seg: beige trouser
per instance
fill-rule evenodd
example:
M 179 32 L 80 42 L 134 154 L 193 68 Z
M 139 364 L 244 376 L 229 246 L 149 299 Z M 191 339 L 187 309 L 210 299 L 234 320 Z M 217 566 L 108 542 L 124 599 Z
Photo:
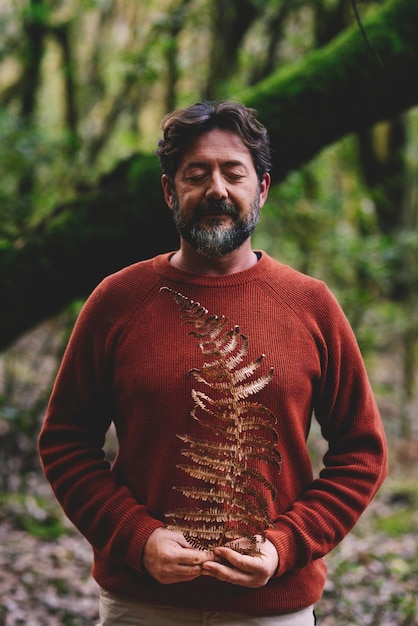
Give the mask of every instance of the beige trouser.
M 181 609 L 156 605 L 142 605 L 122 599 L 107 591 L 100 589 L 100 617 L 101 621 L 99 626 L 210 626 L 314 626 L 315 620 L 312 606 L 297 612 L 285 615 L 272 616 L 237 613 L 202 612 L 198 610 Z

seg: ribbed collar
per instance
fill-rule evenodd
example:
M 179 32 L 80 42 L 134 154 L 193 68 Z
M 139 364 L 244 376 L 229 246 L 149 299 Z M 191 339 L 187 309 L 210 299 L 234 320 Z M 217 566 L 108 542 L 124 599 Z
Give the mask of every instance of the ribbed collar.
M 170 262 L 170 258 L 175 252 L 167 253 L 157 256 L 153 260 L 153 268 L 155 272 L 166 279 L 185 284 L 192 284 L 206 287 L 221 288 L 235 286 L 259 280 L 266 277 L 273 265 L 277 266 L 277 262 L 264 252 L 260 251 L 256 251 L 260 257 L 257 263 L 250 268 L 241 272 L 218 276 L 211 276 L 196 274 L 175 268 Z

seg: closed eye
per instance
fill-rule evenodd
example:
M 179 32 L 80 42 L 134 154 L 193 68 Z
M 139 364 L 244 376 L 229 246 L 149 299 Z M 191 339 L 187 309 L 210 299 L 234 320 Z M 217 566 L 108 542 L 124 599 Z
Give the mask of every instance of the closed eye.
M 230 173 L 226 173 L 224 177 L 233 182 L 236 181 L 236 182 L 242 180 L 245 176 L 244 174 Z
M 189 176 L 185 179 L 189 182 L 193 184 L 194 183 L 199 183 L 203 181 L 207 178 L 207 175 L 203 173 L 201 174 L 197 174 Z

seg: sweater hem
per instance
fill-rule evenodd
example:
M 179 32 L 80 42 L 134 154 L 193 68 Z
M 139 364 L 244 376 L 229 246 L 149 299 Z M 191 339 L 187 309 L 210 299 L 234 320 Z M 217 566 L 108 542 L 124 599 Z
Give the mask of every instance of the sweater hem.
M 272 579 L 263 587 L 255 589 L 233 585 L 205 577 L 198 578 L 191 582 L 163 585 L 154 580 L 151 576 L 138 574 L 126 566 L 108 567 L 96 559 L 93 569 L 93 576 L 99 586 L 112 593 L 130 601 L 147 604 L 154 604 L 186 609 L 195 609 L 203 611 L 240 612 L 263 614 L 284 614 L 294 612 L 315 604 L 321 598 L 326 578 L 326 566 L 323 560 L 319 559 L 302 568 L 292 570 L 277 578 Z

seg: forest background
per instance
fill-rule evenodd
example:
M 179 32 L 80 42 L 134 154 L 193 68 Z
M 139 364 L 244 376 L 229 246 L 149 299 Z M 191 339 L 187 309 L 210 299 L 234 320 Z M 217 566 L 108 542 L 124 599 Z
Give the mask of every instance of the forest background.
M 203 99 L 233 98 L 257 109 L 270 134 L 274 157 L 273 186 L 253 243 L 279 260 L 326 281 L 339 299 L 357 335 L 384 420 L 390 451 L 390 476 L 358 526 L 328 558 L 329 582 L 317 610 L 321 625 L 412 625 L 418 623 L 418 401 L 417 397 L 418 277 L 418 2 L 414 0 L 159 0 L 0 0 L 0 568 L 0 625 L 88 625 L 97 620 L 97 590 L 89 575 L 90 549 L 61 514 L 41 473 L 35 444 L 59 361 L 82 301 L 102 277 L 128 264 L 177 247 L 177 237 L 162 198 L 159 167 L 153 152 L 160 133 L 160 120 L 167 111 Z M 323 449 L 315 426 L 310 439 L 313 461 L 318 468 Z

